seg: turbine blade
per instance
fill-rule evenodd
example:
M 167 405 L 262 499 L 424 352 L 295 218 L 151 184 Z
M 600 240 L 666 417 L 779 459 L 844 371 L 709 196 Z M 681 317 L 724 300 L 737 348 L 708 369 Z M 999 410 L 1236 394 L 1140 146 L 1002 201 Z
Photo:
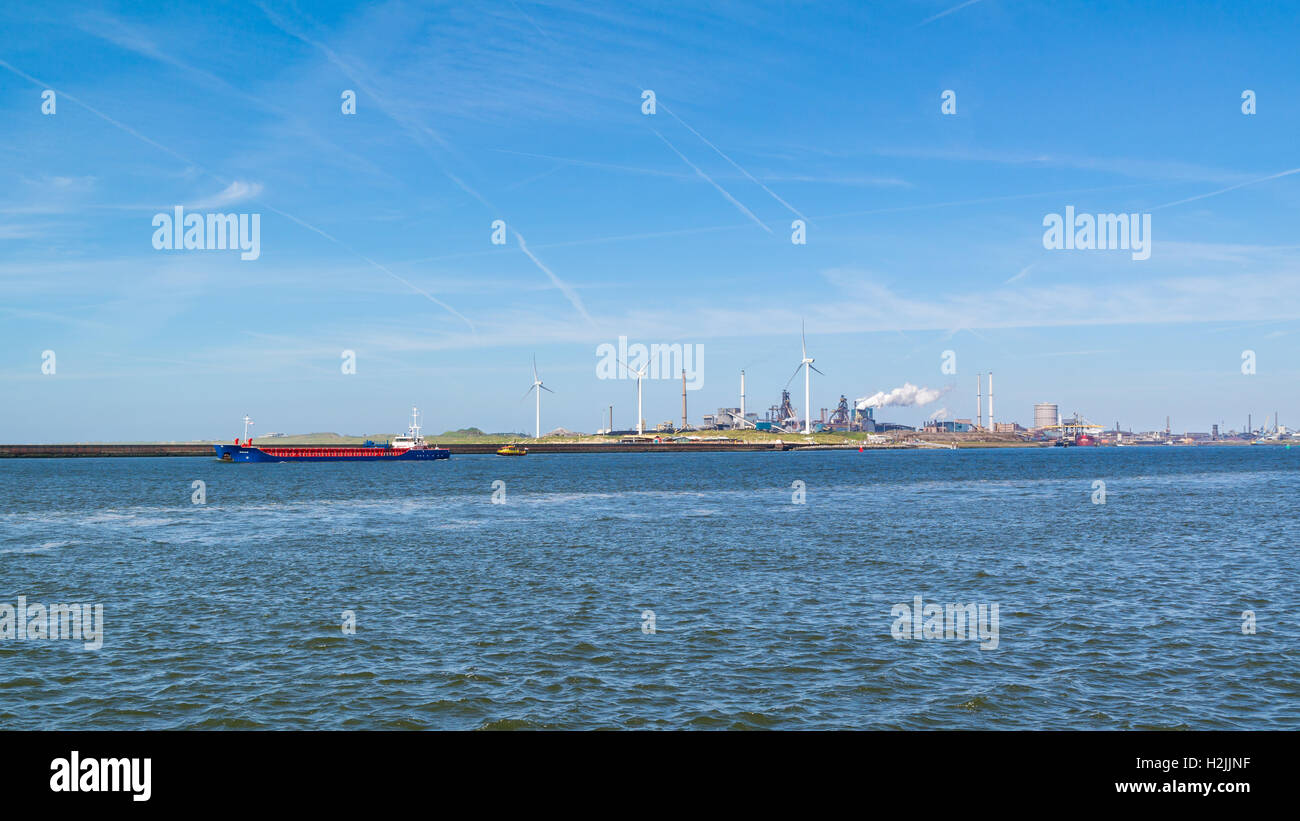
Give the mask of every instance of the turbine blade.
M 825 374 L 818 369 L 814 366 L 810 364 L 809 367 L 812 371 L 816 372 L 824 376 Z
M 807 358 L 806 353 L 806 339 L 804 322 L 801 318 L 801 348 L 804 360 Z
M 535 386 L 531 386 L 525 393 L 521 398 L 520 402 L 521 401 L 526 398 L 527 398 L 527 396 L 533 392 Z
M 548 392 L 554 393 L 554 391 L 544 386 L 539 383 L 538 388 L 539 386 L 542 390 L 546 390 Z
M 786 388 L 789 388 L 790 385 L 797 376 L 800 370 L 803 368 L 804 364 L 802 362 L 796 369 L 787 383 Z

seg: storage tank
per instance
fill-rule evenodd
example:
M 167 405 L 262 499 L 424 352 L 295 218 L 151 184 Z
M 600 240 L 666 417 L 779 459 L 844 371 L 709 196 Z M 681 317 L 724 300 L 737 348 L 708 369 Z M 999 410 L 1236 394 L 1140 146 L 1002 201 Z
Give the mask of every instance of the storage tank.
M 1034 407 L 1034 428 L 1041 428 L 1058 424 L 1058 406 L 1054 403 L 1037 403 Z

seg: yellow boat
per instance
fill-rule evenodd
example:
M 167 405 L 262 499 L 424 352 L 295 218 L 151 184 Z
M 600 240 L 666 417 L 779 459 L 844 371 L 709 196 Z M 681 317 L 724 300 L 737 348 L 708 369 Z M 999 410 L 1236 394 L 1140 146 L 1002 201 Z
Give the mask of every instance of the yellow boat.
M 515 444 L 508 444 L 499 448 L 496 452 L 497 455 L 510 456 L 520 456 L 527 455 L 528 449 Z

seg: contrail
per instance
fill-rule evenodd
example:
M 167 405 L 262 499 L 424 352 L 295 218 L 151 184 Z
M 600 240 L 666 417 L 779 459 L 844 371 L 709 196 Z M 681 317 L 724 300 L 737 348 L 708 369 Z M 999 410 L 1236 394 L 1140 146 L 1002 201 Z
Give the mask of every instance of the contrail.
M 261 9 L 276 27 L 293 37 L 319 50 L 354 83 L 375 101 L 380 111 L 400 126 L 421 147 L 442 173 L 464 192 L 470 195 L 495 214 L 503 213 L 476 190 L 447 168 L 426 142 L 425 137 L 429 138 L 445 151 L 456 154 L 454 147 L 437 132 L 421 123 L 412 121 L 395 113 L 384 98 L 336 53 L 326 45 L 292 29 L 282 18 L 263 4 L 259 3 Z M 594 325 L 594 321 L 586 311 L 575 291 L 528 251 L 520 234 L 516 231 L 522 251 L 549 276 L 551 280 L 569 299 L 586 319 Z
M 498 148 L 490 149 L 496 152 L 539 159 L 549 160 L 575 166 L 581 166 L 608 169 L 648 175 L 678 178 L 689 178 L 690 175 L 676 171 L 667 171 L 591 161 Z
M 1023 278 L 1028 275 L 1028 273 L 1038 264 L 1036 262 L 1024 267 L 1017 273 L 1005 281 L 1004 284 L 1008 284 Z
M 777 201 L 801 219 L 808 220 L 805 216 L 761 182 L 683 120 L 660 101 L 659 106 L 688 130 L 746 177 L 756 184 Z
M 746 207 L 688 159 L 660 133 L 656 130 L 651 130 L 675 153 L 702 178 L 708 182 L 743 213 L 769 234 L 774 233 Z
M 539 269 L 546 273 L 552 282 L 565 296 L 580 314 L 593 326 L 597 325 L 586 310 L 580 297 L 574 289 L 559 278 L 528 249 L 524 236 L 515 230 L 515 235 L 519 246 L 523 253 L 528 256 Z
M 742 167 L 662 103 L 658 103 L 666 112 L 745 176 L 761 188 L 778 202 L 802 219 L 807 220 L 805 216 Z M 746 208 L 711 179 L 706 176 L 669 143 L 670 147 L 701 176 L 707 180 L 735 205 L 767 231 L 773 233 Z M 554 44 L 554 39 L 520 8 L 514 0 L 510 0 L 512 5 L 537 31 Z M 644 86 L 639 86 L 640 90 L 645 91 Z M 668 142 L 660 133 L 660 138 Z
M 428 149 L 420 135 L 431 139 L 446 151 L 452 152 L 454 147 L 436 131 L 420 123 L 413 123 L 395 114 L 385 97 L 359 75 L 355 70 L 327 45 L 294 28 L 282 17 L 262 3 L 257 3 L 259 7 L 274 26 L 290 36 L 322 52 L 328 61 L 349 78 L 361 91 L 374 100 L 378 108 L 387 116 L 405 129 L 422 148 Z M 441 170 L 468 193 L 482 201 L 481 197 L 461 181 L 450 174 L 438 163 Z
M 379 110 L 404 129 L 407 133 L 428 155 L 442 173 L 463 191 L 476 199 L 491 211 L 496 211 L 495 207 L 473 188 L 447 169 L 441 159 L 434 154 L 427 143 L 426 138 L 437 144 L 442 150 L 455 154 L 454 147 L 436 131 L 420 123 L 411 121 L 397 114 L 382 95 L 355 70 L 328 46 L 291 27 L 287 21 L 260 2 L 258 5 L 273 25 L 285 33 L 322 52 L 328 61 L 344 73 L 357 88 L 374 100 Z
M 1295 174 L 1300 172 L 1300 168 L 1295 168 L 1257 179 L 1252 180 L 1207 193 L 1159 205 L 1148 210 L 1153 211 L 1207 198 L 1248 186 Z
M 119 129 L 156 148 L 186 163 L 202 169 L 199 165 L 173 150 L 149 138 L 135 130 L 101 112 L 67 92 L 56 89 L 18 69 L 0 58 L 0 66 L 38 86 L 56 91 L 57 95 L 71 101 Z M 217 177 L 220 182 L 227 184 L 226 181 Z M 216 176 L 204 169 L 210 176 Z
M 917 27 L 923 26 L 927 24 L 957 11 L 961 9 L 981 1 L 979 0 L 967 0 L 967 1 L 930 17 L 922 21 Z
M 384 273 L 415 291 L 462 320 L 468 325 L 473 333 L 477 333 L 476 327 L 472 321 L 446 303 L 402 277 L 393 272 L 389 268 L 359 252 L 322 230 L 292 215 L 263 203 L 259 203 L 265 208 L 290 220 L 338 245 Z
M 662 103 L 658 103 L 666 112 L 746 177 L 756 184 L 783 206 L 802 219 L 807 220 L 805 216 L 742 167 Z M 701 176 L 707 180 L 726 197 L 771 235 L 772 232 L 748 210 L 717 184 L 706 176 L 670 144 L 668 145 Z M 554 44 L 554 39 L 515 3 L 515 0 L 510 0 L 512 5 L 539 33 Z M 640 90 L 645 91 L 644 86 L 639 86 Z M 666 139 L 659 135 L 667 143 Z
M 511 4 L 519 14 L 525 18 L 540 34 L 554 45 L 556 44 L 555 40 L 534 21 L 533 18 L 523 11 L 514 0 L 510 0 Z
M 1152 187 L 1159 183 L 1139 183 L 1113 186 L 1109 186 L 1007 195 L 994 196 L 962 200 L 880 208 L 831 214 L 813 217 L 817 220 L 826 220 L 883 213 L 891 213 L 971 205 L 976 205 L 1052 196 Z
M 379 263 L 372 260 L 320 229 L 301 219 L 258 200 L 252 200 L 260 206 L 292 221 L 314 232 L 341 247 L 419 293 L 466 323 L 475 334 L 476 329 L 472 321 L 446 303 L 414 285 Z M 54 89 L 59 97 L 66 98 L 117 128 L 199 170 L 225 186 L 230 184 L 227 180 L 181 154 L 101 112 L 67 92 Z M 53 88 L 1 59 L 0 66 L 40 87 Z
M 548 249 L 617 242 L 642 240 L 707 233 L 748 229 L 748 223 L 739 223 L 730 225 L 667 230 L 663 231 L 551 242 L 532 246 L 537 249 Z M 479 256 L 499 253 L 497 248 L 486 250 L 448 254 L 397 261 L 393 264 L 408 265 L 474 256 Z
M 1039 192 L 946 202 L 942 202 L 814 216 L 810 220 L 830 220 L 853 216 L 904 211 L 933 209 L 976 204 L 983 204 L 1013 200 L 1103 191 L 1122 190 L 1143 187 L 1152 187 L 1151 182 L 1142 184 L 1099 187 L 1048 192 Z M 714 232 L 742 230 L 748 227 L 748 223 L 666 230 L 662 231 L 544 243 L 533 247 L 539 249 L 545 249 L 614 242 L 639 240 Z M 404 260 L 397 264 L 405 265 L 496 253 L 491 250 L 470 252 L 462 252 Z M 1007 282 L 1022 278 L 1019 273 Z
M 623 241 L 652 239 L 742 229 L 748 227 L 742 224 L 725 226 L 701 227 L 605 237 L 553 242 L 537 246 L 539 248 L 555 248 Z

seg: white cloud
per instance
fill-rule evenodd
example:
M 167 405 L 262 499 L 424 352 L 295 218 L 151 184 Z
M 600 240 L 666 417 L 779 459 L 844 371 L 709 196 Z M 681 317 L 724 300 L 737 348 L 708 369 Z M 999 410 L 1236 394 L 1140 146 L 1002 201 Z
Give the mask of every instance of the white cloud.
M 187 208 L 198 210 L 222 207 L 260 196 L 263 190 L 262 183 L 252 183 L 236 180 L 220 192 L 210 197 L 188 204 Z

